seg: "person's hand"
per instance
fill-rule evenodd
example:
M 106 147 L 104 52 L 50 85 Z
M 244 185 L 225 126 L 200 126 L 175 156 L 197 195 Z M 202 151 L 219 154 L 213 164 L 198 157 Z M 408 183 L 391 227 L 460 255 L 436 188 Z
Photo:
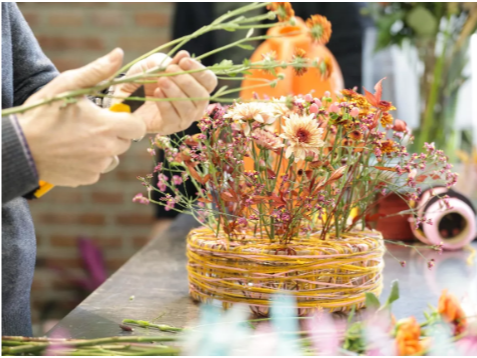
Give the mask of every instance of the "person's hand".
M 167 77 L 162 77 L 155 83 L 145 85 L 146 96 L 160 98 L 183 98 L 184 100 L 175 101 L 147 102 L 138 109 L 135 113 L 143 118 L 147 127 L 147 132 L 167 135 L 187 129 L 195 121 L 199 120 L 206 110 L 209 95 L 217 85 L 217 79 L 214 73 L 208 69 L 203 71 Z M 152 68 L 167 65 L 166 72 L 171 73 L 200 69 L 205 68 L 200 63 L 192 59 L 186 51 L 181 51 L 172 59 L 163 54 L 154 54 L 131 67 L 126 76 L 142 73 Z M 126 83 L 115 89 L 114 96 L 127 97 L 138 88 L 139 84 Z M 123 101 L 119 99 L 112 103 Z
M 93 184 L 98 181 L 100 174 L 106 172 L 117 160 L 116 156 L 127 151 L 132 139 L 144 136 L 146 129 L 144 121 L 140 118 L 128 113 L 115 113 L 108 110 L 99 108 L 83 96 L 74 103 L 66 104 L 59 101 L 37 107 L 18 116 L 18 120 L 32 154 L 40 179 L 55 185 L 75 187 L 81 185 Z M 57 95 L 63 92 L 91 87 L 108 78 L 118 71 L 123 59 L 123 53 L 121 49 L 116 49 L 109 54 L 81 68 L 64 72 L 27 100 L 26 105 Z

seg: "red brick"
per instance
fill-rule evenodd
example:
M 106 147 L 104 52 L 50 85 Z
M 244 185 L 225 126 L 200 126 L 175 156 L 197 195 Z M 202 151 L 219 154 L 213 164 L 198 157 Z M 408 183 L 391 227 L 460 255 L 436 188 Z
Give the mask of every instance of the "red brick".
M 119 269 L 121 267 L 127 262 L 128 258 L 114 258 L 110 259 L 107 259 L 106 262 L 106 267 L 110 270 L 115 271 Z
M 72 214 L 65 214 L 44 213 L 36 216 L 36 220 L 40 223 L 47 224 L 61 224 L 63 225 L 74 224 L 78 222 L 78 215 Z
M 57 235 L 52 235 L 50 238 L 50 245 L 56 247 L 76 247 L 78 238 L 77 236 L 67 235 L 59 235 L 55 234 Z
M 143 27 L 168 27 L 170 24 L 170 20 L 171 16 L 167 14 L 162 13 L 146 12 L 142 12 L 135 15 L 135 21 L 136 25 Z
M 127 226 L 142 225 L 148 225 L 153 223 L 154 221 L 152 214 L 140 214 L 132 213 L 130 214 L 124 214 L 118 215 L 116 219 L 116 223 L 119 225 Z
M 56 268 L 64 269 L 83 268 L 83 263 L 81 259 L 79 257 L 75 258 L 64 258 L 48 257 L 50 258 L 45 258 L 45 267 Z
M 133 243 L 134 247 L 138 248 L 142 248 L 144 246 L 148 243 L 150 239 L 148 237 L 142 236 L 138 236 L 133 238 Z
M 100 27 L 108 27 L 106 28 L 114 27 L 118 27 L 123 25 L 125 21 L 125 16 L 124 12 L 118 11 L 106 11 L 108 12 L 96 13 L 92 15 L 92 22 L 95 26 Z
M 119 39 L 118 46 L 128 51 L 137 51 L 146 52 L 151 50 L 155 48 L 168 42 L 168 39 L 164 36 L 158 35 L 160 36 L 124 36 Z
M 93 225 L 104 225 L 106 220 L 105 221 L 105 216 L 104 214 L 94 213 L 88 213 L 84 214 L 81 214 L 79 218 L 79 222 L 80 224 Z
M 82 37 L 74 36 L 58 36 L 38 35 L 37 38 L 41 46 L 45 50 L 104 50 L 104 44 L 101 38 L 97 36 L 92 37 L 90 36 L 80 36 Z
M 39 24 L 39 16 L 37 13 L 28 11 L 23 11 L 22 13 L 25 19 L 31 28 Z
M 83 66 L 85 63 L 76 58 L 58 58 L 52 57 L 51 59 L 52 61 L 60 72 L 63 72 L 69 70 L 78 68 Z
M 101 237 L 95 237 L 92 239 L 94 244 L 98 247 L 101 248 L 107 249 L 114 248 L 118 248 L 122 247 L 123 243 L 123 240 L 118 236 L 105 237 L 99 236 Z
M 65 12 L 60 13 L 56 13 L 49 15 L 48 20 L 48 24 L 53 27 L 79 27 L 83 25 L 84 19 L 82 13 Z
M 38 214 L 37 219 L 40 223 L 49 224 L 54 224 L 65 225 L 74 224 L 97 225 L 103 225 L 105 222 L 105 215 L 98 213 L 72 214 L 58 213 L 47 213 L 43 214 Z
M 75 191 L 57 190 L 53 190 L 46 195 L 44 200 L 48 200 L 48 202 L 53 203 L 76 204 L 82 203 L 82 198 L 83 196 L 81 192 Z
M 115 172 L 116 174 L 116 178 L 121 181 L 129 181 L 137 183 L 138 190 L 140 190 L 141 186 L 140 182 L 137 178 L 137 176 L 143 176 L 146 174 L 142 173 L 138 173 L 138 171 L 119 170 Z
M 92 195 L 92 202 L 94 203 L 111 204 L 120 204 L 124 202 L 124 197 L 123 193 L 119 192 L 111 193 L 113 192 L 94 192 L 90 195 Z

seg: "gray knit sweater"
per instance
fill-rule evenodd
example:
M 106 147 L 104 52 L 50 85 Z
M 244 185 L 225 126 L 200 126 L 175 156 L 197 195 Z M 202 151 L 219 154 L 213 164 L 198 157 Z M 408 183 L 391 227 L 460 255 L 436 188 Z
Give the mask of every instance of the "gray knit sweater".
M 30 300 L 30 290 L 34 271 L 36 251 L 35 233 L 27 201 L 22 197 L 36 188 L 38 184 L 36 169 L 20 127 L 17 122 L 15 116 L 2 117 L 2 335 L 31 335 Z M 54 66 L 42 52 L 35 38 L 15 3 L 2 3 L 2 108 L 20 105 L 33 93 L 53 79 L 58 73 Z

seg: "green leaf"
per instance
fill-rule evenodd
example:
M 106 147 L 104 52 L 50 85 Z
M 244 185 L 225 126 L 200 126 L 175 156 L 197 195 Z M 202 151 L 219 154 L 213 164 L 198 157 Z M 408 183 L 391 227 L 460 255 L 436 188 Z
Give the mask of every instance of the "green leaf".
M 253 45 L 245 44 L 237 44 L 237 46 L 243 49 L 248 50 L 253 50 L 256 48 L 252 46 Z
M 411 27 L 418 36 L 431 36 L 436 33 L 438 26 L 438 22 L 432 12 L 426 8 L 422 6 L 416 6 L 407 14 L 406 19 L 407 24 Z
M 247 33 L 246 38 L 250 38 L 253 34 L 254 32 L 254 28 L 251 28 Z
M 225 91 L 228 87 L 229 86 L 224 86 L 222 87 L 218 90 L 216 91 L 215 96 L 218 96 Z
M 398 280 L 394 280 L 391 284 L 391 291 L 389 296 L 386 302 L 386 306 L 389 307 L 395 301 L 400 298 L 399 289 L 399 285 Z
M 354 317 L 356 310 L 356 305 L 353 305 L 350 312 L 348 316 L 348 323 L 352 323 L 351 322 Z
M 377 297 L 374 293 L 370 292 L 366 292 L 365 295 L 365 302 L 366 308 L 373 310 L 375 310 L 379 309 L 381 305 L 378 298 Z

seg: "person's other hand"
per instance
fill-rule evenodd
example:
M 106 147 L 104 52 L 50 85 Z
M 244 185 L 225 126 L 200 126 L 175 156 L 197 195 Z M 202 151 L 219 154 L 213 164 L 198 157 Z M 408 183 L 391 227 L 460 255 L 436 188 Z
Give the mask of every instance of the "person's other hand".
M 214 73 L 208 69 L 203 71 L 166 77 L 162 77 L 155 83 L 145 85 L 146 96 L 160 98 L 183 98 L 183 100 L 175 101 L 147 102 L 138 109 L 135 113 L 143 118 L 147 127 L 147 132 L 167 135 L 187 129 L 195 121 L 199 120 L 206 110 L 209 95 L 217 85 L 217 79 Z M 160 66 L 166 66 L 166 73 L 174 73 L 205 68 L 202 64 L 190 58 L 189 52 L 181 51 L 172 59 L 163 54 L 154 54 L 131 67 L 126 76 L 142 73 L 152 68 Z M 126 83 L 115 89 L 114 96 L 127 97 L 138 88 L 138 84 Z M 114 103 L 122 101 L 118 99 Z
M 127 151 L 132 139 L 144 136 L 146 129 L 144 121 L 140 118 L 128 113 L 117 113 L 100 108 L 84 97 L 79 97 L 75 103 L 65 104 L 60 101 L 38 107 L 18 116 L 18 120 L 32 154 L 40 179 L 55 185 L 75 187 L 81 185 L 93 184 L 98 181 L 100 174 L 106 172 L 117 159 L 116 156 Z M 107 55 L 81 68 L 64 72 L 28 99 L 25 104 L 28 105 L 54 96 L 63 92 L 90 87 L 111 77 L 120 67 L 123 57 L 123 50 L 116 49 Z

